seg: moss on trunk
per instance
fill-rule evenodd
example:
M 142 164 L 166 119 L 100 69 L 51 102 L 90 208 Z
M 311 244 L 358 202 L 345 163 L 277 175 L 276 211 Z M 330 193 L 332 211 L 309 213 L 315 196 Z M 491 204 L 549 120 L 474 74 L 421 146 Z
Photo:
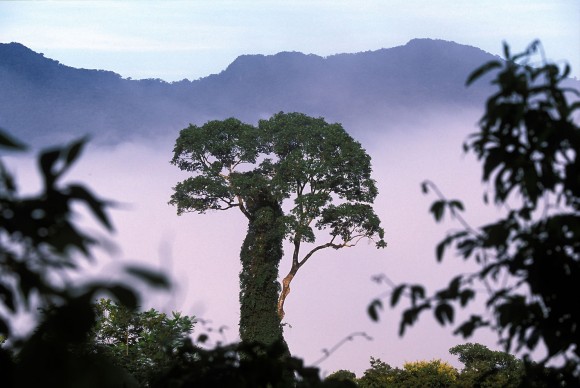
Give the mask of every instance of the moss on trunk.
M 277 304 L 280 287 L 278 280 L 278 267 L 283 255 L 282 245 L 284 234 L 282 219 L 283 213 L 278 201 L 262 193 L 257 195 L 248 202 L 249 218 L 248 231 L 241 250 L 242 270 L 240 274 L 240 302 L 241 306 L 240 325 L 240 336 L 242 341 L 248 343 L 257 342 L 269 346 L 279 341 L 285 345 L 280 318 L 277 312 Z

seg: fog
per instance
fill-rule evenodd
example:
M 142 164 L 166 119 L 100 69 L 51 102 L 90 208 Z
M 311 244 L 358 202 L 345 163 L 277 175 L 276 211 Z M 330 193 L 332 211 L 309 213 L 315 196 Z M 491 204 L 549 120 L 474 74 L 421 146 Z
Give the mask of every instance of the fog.
M 408 361 L 441 358 L 459 367 L 457 360 L 447 352 L 450 347 L 466 341 L 452 335 L 449 327 L 441 328 L 429 312 L 401 339 L 398 335 L 401 310 L 385 307 L 378 323 L 372 322 L 365 311 L 372 298 L 383 295 L 387 307 L 389 286 L 371 281 L 372 275 L 383 274 L 396 283 L 424 283 L 430 291 L 446 285 L 453 275 L 475 268 L 449 253 L 441 265 L 435 262 L 435 247 L 449 229 L 460 226 L 450 220 L 436 225 L 428 211 L 436 196 L 421 194 L 420 183 L 429 178 L 449 197 L 463 200 L 467 208 L 466 218 L 475 226 L 497 218 L 496 209 L 481 206 L 484 187 L 481 183 L 480 168 L 473 155 L 463 155 L 461 144 L 475 129 L 480 112 L 427 112 L 395 122 L 362 123 L 356 130 L 365 148 L 371 156 L 379 193 L 374 207 L 386 231 L 387 249 L 378 250 L 371 244 L 361 243 L 353 248 L 323 251 L 311 258 L 294 279 L 291 293 L 286 301 L 285 336 L 292 353 L 310 364 L 325 355 L 323 349 L 329 349 L 351 333 L 365 332 L 372 340 L 357 336 L 347 342 L 319 365 L 324 374 L 343 368 L 360 374 L 369 367 L 369 358 L 373 356 L 397 367 Z M 112 146 L 101 146 L 89 143 L 79 162 L 66 177 L 64 181 L 81 181 L 101 197 L 117 201 L 111 213 L 116 232 L 107 238 L 117 246 L 116 250 L 96 250 L 96 262 L 83 266 L 83 274 L 110 280 L 122 278 L 122 267 L 127 263 L 143 265 L 164 272 L 171 278 L 173 286 L 169 292 L 154 291 L 143 287 L 142 307 L 169 311 L 176 310 L 211 322 L 208 327 L 227 327 L 222 336 L 212 335 L 213 340 L 237 341 L 239 310 L 238 294 L 239 252 L 247 227 L 245 217 L 237 210 L 177 216 L 175 209 L 167 204 L 174 184 L 188 176 L 169 163 L 176 133 L 169 133 L 154 141 L 127 142 Z M 39 184 L 31 162 L 11 159 L 9 163 L 24 191 L 34 191 Z M 496 349 L 496 337 L 489 333 L 482 333 L 470 339 Z M 102 236 L 107 235 L 85 216 L 78 222 Z M 282 260 L 279 275 L 284 276 L 291 266 L 288 253 Z M 460 313 L 456 317 L 457 323 L 467 313 Z M 196 333 L 205 329 L 198 323 Z

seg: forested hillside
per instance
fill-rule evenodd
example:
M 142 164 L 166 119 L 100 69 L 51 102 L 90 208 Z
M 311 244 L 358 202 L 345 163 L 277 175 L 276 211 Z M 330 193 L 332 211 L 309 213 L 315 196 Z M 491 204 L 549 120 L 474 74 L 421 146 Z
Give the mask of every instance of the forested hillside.
M 158 79 L 138 80 L 125 79 L 114 72 L 71 68 L 17 43 L 0 44 L 0 126 L 10 129 L 32 143 L 46 142 L 55 143 L 75 135 L 91 134 L 99 142 L 113 143 L 121 140 L 162 135 L 171 132 L 171 137 L 190 123 L 200 124 L 208 120 L 233 116 L 252 123 L 279 111 L 298 111 L 314 116 L 324 116 L 330 121 L 337 121 L 354 131 L 369 131 L 369 122 L 390 122 L 402 120 L 406 117 L 445 106 L 458 110 L 480 107 L 486 93 L 485 86 L 465 88 L 464 83 L 468 72 L 493 56 L 476 48 L 440 40 L 416 39 L 403 46 L 353 54 L 338 54 L 326 58 L 294 52 L 284 52 L 269 56 L 259 55 L 242 55 L 220 73 L 196 80 L 168 83 Z M 384 127 L 372 129 L 382 131 Z

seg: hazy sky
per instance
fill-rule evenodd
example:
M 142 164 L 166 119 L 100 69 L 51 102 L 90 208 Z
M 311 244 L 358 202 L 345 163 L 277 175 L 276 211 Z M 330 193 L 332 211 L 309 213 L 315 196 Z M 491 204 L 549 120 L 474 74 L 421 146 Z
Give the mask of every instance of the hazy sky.
M 337 53 L 366 51 L 402 45 L 414 38 L 438 38 L 474 46 L 500 55 L 502 40 L 510 43 L 516 52 L 535 39 L 541 39 L 548 55 L 553 60 L 568 59 L 578 77 L 580 65 L 580 0 L 380 1 L 88 1 L 0 2 L 0 43 L 18 42 L 68 66 L 110 70 L 131 78 L 194 79 L 224 70 L 239 54 L 272 54 L 282 51 L 298 51 L 326 56 Z M 366 245 L 342 252 L 330 252 L 310 261 L 298 275 L 286 304 L 285 335 L 293 352 L 311 364 L 346 334 L 365 330 L 375 341 L 358 338 L 321 365 L 323 370 L 351 369 L 359 374 L 368 367 L 369 356 L 378 357 L 396 367 L 407 361 L 436 358 L 454 361 L 446 350 L 463 341 L 437 326 L 429 316 L 403 340 L 397 336 L 398 312 L 387 311 L 379 324 L 371 323 L 365 311 L 370 300 L 388 289 L 370 282 L 371 275 L 384 272 L 396 282 L 419 281 L 441 286 L 451 274 L 467 269 L 453 259 L 442 265 L 435 264 L 433 250 L 449 226 L 436 226 L 427 213 L 432 197 L 424 197 L 418 188 L 422 179 L 433 179 L 452 197 L 464 198 L 469 210 L 481 202 L 478 165 L 461 155 L 461 143 L 479 118 L 479 112 L 443 112 L 435 117 L 419 117 L 406 128 L 399 128 L 365 146 L 371 155 L 380 192 L 376 206 L 386 230 L 389 247 L 382 252 Z M 172 296 L 144 301 L 145 307 L 168 307 L 213 320 L 216 325 L 229 325 L 228 340 L 237 338 L 239 251 L 246 227 L 242 214 L 177 215 L 167 204 L 173 185 L 185 176 L 169 163 L 173 138 L 162 144 L 120 144 L 114 147 L 90 148 L 73 175 L 102 195 L 131 205 L 128 209 L 113 212 L 122 259 L 144 261 L 171 274 L 177 283 Z M 33 187 L 32 167 L 23 164 L 13 169 Z M 476 226 L 494 215 L 481 210 L 469 214 Z M 474 339 L 492 347 L 496 338 L 484 334 Z M 105 273 L 114 277 L 116 262 L 110 262 Z M 280 266 L 283 276 L 289 270 L 287 261 Z M 416 137 L 403 136 L 412 125 L 413 131 Z
M 475 46 L 495 54 L 501 54 L 501 42 L 505 40 L 518 51 L 535 39 L 541 39 L 550 58 L 570 60 L 577 76 L 580 63 L 580 0 L 481 0 L 475 1 L 453 0 L 396 0 L 260 1 L 202 1 L 4 1 L 0 2 L 0 42 L 16 41 L 70 66 L 111 70 L 131 78 L 159 78 L 167 80 L 194 79 L 220 72 L 240 54 L 272 54 L 282 51 L 298 51 L 325 56 L 338 53 L 374 50 L 402 45 L 413 38 L 438 38 Z

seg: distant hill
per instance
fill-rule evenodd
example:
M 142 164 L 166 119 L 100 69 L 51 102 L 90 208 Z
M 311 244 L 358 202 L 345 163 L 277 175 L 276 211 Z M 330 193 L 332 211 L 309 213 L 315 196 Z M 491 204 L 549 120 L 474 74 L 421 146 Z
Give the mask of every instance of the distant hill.
M 482 103 L 491 90 L 482 82 L 471 88 L 465 88 L 465 79 L 472 70 L 494 57 L 480 49 L 441 40 L 415 39 L 403 46 L 353 54 L 338 54 L 326 58 L 294 52 L 284 52 L 273 55 L 242 55 L 221 72 L 198 80 L 169 83 L 159 80 L 129 80 L 109 71 L 78 69 L 66 66 L 31 50 L 18 43 L 0 44 L 0 126 L 33 143 L 52 143 L 89 133 L 100 142 L 112 143 L 133 138 L 172 135 L 190 123 L 201 124 L 208 120 L 234 116 L 251 123 L 279 111 L 298 111 L 340 122 L 353 134 L 370 130 L 360 123 L 379 120 L 386 123 L 434 109 L 457 109 L 482 108 Z

